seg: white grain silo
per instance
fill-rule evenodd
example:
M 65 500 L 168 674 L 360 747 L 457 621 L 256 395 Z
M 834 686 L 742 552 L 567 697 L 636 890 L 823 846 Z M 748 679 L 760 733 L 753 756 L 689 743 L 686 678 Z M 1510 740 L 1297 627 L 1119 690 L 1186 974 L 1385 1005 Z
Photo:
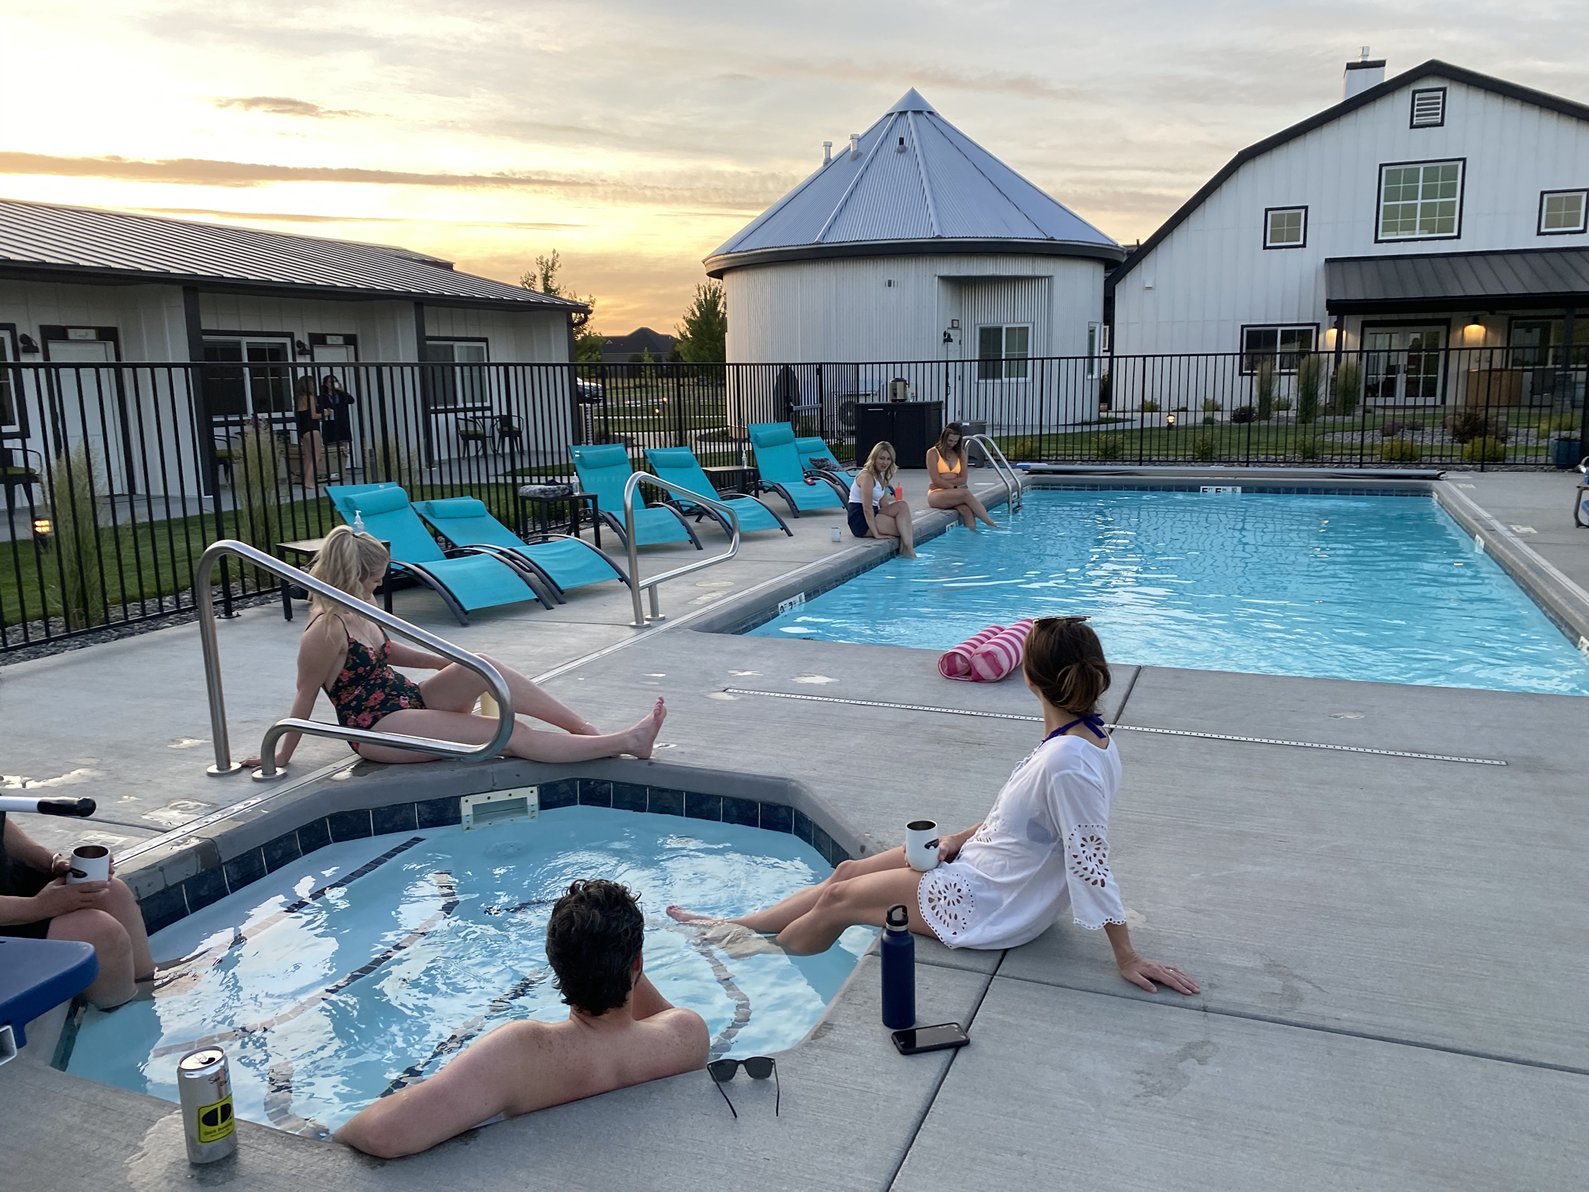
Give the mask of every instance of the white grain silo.
M 861 395 L 879 392 L 895 374 L 944 376 L 951 417 L 984 417 L 1006 402 L 988 392 L 996 379 L 1001 390 L 1034 383 L 1022 357 L 1084 357 L 1099 352 L 1105 272 L 1126 255 L 1113 240 L 1033 185 L 948 123 L 913 88 L 869 129 L 705 260 L 708 274 L 724 282 L 728 321 L 727 360 L 736 363 L 859 364 L 839 386 Z M 883 366 L 916 361 L 981 361 L 967 369 L 904 370 Z M 809 401 L 811 368 L 799 368 L 803 401 Z M 826 370 L 825 389 L 831 398 L 841 370 Z

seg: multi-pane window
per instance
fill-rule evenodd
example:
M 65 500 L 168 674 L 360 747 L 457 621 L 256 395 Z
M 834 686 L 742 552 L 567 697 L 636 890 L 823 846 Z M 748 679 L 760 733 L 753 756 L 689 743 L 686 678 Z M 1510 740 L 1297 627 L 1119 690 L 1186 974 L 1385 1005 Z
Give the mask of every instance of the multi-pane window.
M 294 406 L 290 337 L 276 338 L 207 338 L 204 343 L 204 392 L 212 416 L 242 417 L 289 412 Z
M 1255 373 L 1266 361 L 1275 373 L 1296 371 L 1299 354 L 1315 351 L 1317 330 L 1316 325 L 1272 326 L 1247 326 L 1242 329 L 1242 373 Z
M 1425 127 L 1438 127 L 1444 125 L 1446 88 L 1416 90 L 1412 92 L 1410 126 L 1414 128 Z
M 1264 245 L 1265 249 L 1301 247 L 1305 246 L 1307 207 L 1302 207 L 1268 208 L 1265 213 L 1265 234 Z
M 1027 377 L 1031 327 L 1023 325 L 1009 326 L 983 326 L 978 329 L 978 380 L 1023 379 Z
M 1463 161 L 1455 160 L 1389 165 L 1381 166 L 1378 240 L 1401 240 L 1425 238 L 1457 238 L 1460 232 Z
M 1586 210 L 1589 206 L 1589 190 L 1542 191 L 1539 212 L 1538 235 L 1550 235 L 1585 233 L 1586 229 Z
M 439 368 L 425 370 L 424 389 L 431 409 L 459 409 L 480 408 L 488 402 L 486 369 L 482 368 Z M 424 354 L 426 361 L 459 364 L 484 364 L 488 359 L 488 344 L 482 340 L 449 340 L 427 339 Z
M 0 366 L 0 433 L 16 433 L 21 430 L 19 404 L 14 388 L 12 370 Z M 0 364 L 12 360 L 15 356 L 9 328 L 0 328 Z

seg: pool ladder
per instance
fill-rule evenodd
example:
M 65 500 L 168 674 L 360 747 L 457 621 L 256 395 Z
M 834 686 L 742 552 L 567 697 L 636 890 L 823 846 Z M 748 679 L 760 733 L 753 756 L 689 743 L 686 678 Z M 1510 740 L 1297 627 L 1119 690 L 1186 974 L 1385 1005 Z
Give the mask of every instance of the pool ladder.
M 199 560 L 194 585 L 196 595 L 210 592 L 213 569 L 228 554 L 311 592 L 316 593 L 480 675 L 498 706 L 498 728 L 490 741 L 477 747 L 443 740 L 350 728 L 338 724 L 293 718 L 280 719 L 266 730 L 261 747 L 261 768 L 253 773 L 254 780 L 267 781 L 283 776 L 274 761 L 278 738 L 291 732 L 448 756 L 463 762 L 483 762 L 499 756 L 511 737 L 515 725 L 512 695 L 499 671 L 490 663 L 421 628 L 331 586 L 238 540 L 219 540 L 207 548 Z M 229 775 L 243 768 L 231 760 L 224 704 L 213 601 L 201 595 L 196 599 L 216 762 L 206 771 L 213 776 Z
M 630 625 L 636 628 L 645 628 L 650 623 L 664 620 L 659 607 L 658 587 L 661 583 L 728 560 L 737 554 L 741 538 L 739 520 L 732 507 L 715 496 L 709 497 L 694 492 L 650 473 L 636 472 L 631 474 L 624 487 L 623 502 L 634 618 Z M 635 497 L 641 481 L 662 489 L 670 495 L 683 498 L 692 503 L 713 508 L 725 514 L 732 527 L 730 544 L 725 552 L 678 567 L 643 580 L 640 575 L 638 549 L 635 533 Z M 650 610 L 649 616 L 642 610 L 641 589 L 648 590 Z
M 1023 503 L 1023 490 L 1019 474 L 1009 462 L 996 442 L 990 437 L 984 434 L 972 434 L 965 436 L 965 442 L 975 442 L 982 446 L 986 453 L 989 463 L 1006 489 L 1007 505 L 1012 513 L 1020 510 Z

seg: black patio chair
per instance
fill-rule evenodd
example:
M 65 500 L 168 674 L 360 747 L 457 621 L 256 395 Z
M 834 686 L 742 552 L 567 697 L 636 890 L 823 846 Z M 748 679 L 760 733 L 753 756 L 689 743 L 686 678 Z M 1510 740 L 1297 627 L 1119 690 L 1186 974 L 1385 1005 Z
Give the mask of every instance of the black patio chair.
M 523 430 L 515 421 L 512 415 L 504 414 L 495 416 L 497 446 L 499 451 L 515 453 L 522 444 Z

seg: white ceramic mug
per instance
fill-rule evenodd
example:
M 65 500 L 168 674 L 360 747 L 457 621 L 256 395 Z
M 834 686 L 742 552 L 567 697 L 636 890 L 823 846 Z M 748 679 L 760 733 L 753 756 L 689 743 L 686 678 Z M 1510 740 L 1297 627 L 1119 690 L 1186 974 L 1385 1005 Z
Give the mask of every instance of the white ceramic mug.
M 70 855 L 71 869 L 67 872 L 66 880 L 68 884 L 77 884 L 90 882 L 105 882 L 109 880 L 109 870 L 111 857 L 109 849 L 100 845 L 87 844 L 76 847 Z
M 937 822 L 929 820 L 918 820 L 907 823 L 905 850 L 907 860 L 911 868 L 919 872 L 927 872 L 939 865 L 939 836 Z

